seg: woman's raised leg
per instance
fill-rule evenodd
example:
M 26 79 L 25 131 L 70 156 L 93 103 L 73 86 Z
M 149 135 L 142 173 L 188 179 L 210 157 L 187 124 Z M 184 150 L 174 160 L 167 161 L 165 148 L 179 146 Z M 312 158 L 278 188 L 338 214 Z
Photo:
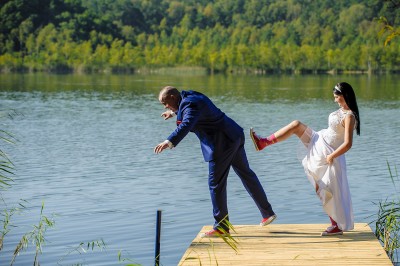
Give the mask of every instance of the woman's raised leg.
M 307 126 L 299 121 L 295 120 L 283 127 L 268 137 L 264 138 L 261 137 L 256 134 L 253 128 L 250 129 L 250 135 L 257 151 L 259 151 L 270 145 L 274 144 L 278 142 L 283 141 L 290 137 L 290 136 L 294 134 L 298 137 L 301 138 L 301 137 L 307 128 Z

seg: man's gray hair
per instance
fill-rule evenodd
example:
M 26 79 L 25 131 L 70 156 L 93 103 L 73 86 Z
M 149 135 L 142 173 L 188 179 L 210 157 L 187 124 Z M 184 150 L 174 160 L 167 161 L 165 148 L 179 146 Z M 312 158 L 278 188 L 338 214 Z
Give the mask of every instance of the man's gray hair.
M 161 98 L 165 98 L 165 97 L 170 95 L 179 96 L 180 94 L 179 90 L 172 86 L 165 86 L 160 92 L 159 97 Z

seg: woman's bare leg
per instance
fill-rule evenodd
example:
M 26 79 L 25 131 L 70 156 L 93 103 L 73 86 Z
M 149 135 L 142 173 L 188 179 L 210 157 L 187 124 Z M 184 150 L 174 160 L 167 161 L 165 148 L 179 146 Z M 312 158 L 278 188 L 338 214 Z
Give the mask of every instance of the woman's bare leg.
M 295 133 L 300 139 L 303 134 L 307 128 L 307 126 L 296 119 L 295 121 L 293 121 L 289 124 L 280 129 L 273 134 L 268 137 L 264 138 L 263 138 L 259 136 L 254 132 L 253 128 L 250 129 L 250 135 L 257 151 L 259 151 L 270 145 L 274 144 L 281 141 L 285 140 Z
M 298 137 L 301 138 L 307 127 L 306 125 L 297 120 L 295 120 L 283 127 L 274 133 L 274 135 L 277 140 L 277 141 L 281 141 L 285 140 L 294 134 Z

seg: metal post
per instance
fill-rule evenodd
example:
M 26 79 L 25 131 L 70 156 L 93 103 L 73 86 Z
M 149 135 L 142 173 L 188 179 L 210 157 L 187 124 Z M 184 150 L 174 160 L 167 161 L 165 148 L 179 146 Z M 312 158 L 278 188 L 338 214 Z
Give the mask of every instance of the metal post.
M 159 266 L 160 256 L 160 244 L 161 226 L 161 215 L 162 211 L 160 210 L 158 210 L 157 213 L 157 217 L 156 234 L 155 252 L 155 266 Z

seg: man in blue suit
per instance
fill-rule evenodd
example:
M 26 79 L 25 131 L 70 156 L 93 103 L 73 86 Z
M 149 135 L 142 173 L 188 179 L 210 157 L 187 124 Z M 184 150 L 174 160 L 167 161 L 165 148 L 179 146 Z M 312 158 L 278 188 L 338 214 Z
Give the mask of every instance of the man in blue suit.
M 229 227 L 225 221 L 229 221 L 227 202 L 227 179 L 231 165 L 236 173 L 240 178 L 244 186 L 255 202 L 260 211 L 263 218 L 260 224 L 262 226 L 270 224 L 276 217 L 268 200 L 264 190 L 255 173 L 250 169 L 244 147 L 245 139 L 243 129 L 237 123 L 216 107 L 208 97 L 198 92 L 192 91 L 180 91 L 171 86 L 166 86 L 159 92 L 159 101 L 169 110 L 161 114 L 164 119 L 168 119 L 176 115 L 177 119 L 177 127 L 164 142 L 160 143 L 154 148 L 154 152 L 158 154 L 165 149 L 176 147 L 183 138 L 190 132 L 194 132 L 200 140 L 204 160 L 209 163 L 209 174 L 208 181 L 212 204 L 215 223 L 212 230 L 202 235 L 202 237 L 212 237 L 229 234 Z

